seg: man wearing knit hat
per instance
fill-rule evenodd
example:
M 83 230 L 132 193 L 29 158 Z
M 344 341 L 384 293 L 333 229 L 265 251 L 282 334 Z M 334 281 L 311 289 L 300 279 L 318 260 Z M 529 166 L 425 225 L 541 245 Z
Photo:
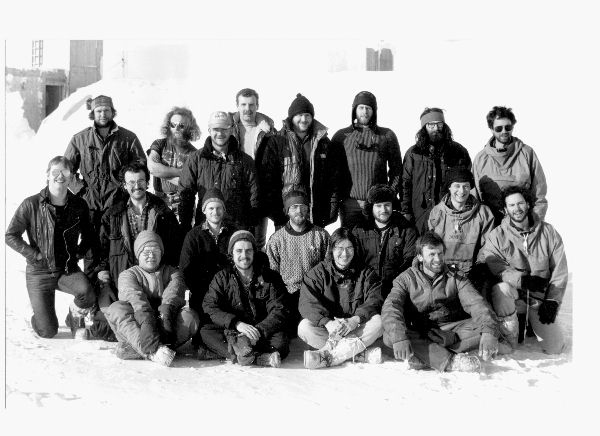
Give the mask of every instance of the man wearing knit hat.
M 258 196 L 255 166 L 252 158 L 242 151 L 236 138 L 231 135 L 232 127 L 232 120 L 230 115 L 222 110 L 210 114 L 208 125 L 210 135 L 206 140 L 204 147 L 191 155 L 184 166 L 179 182 L 179 192 L 181 200 L 179 207 L 179 218 L 183 231 L 188 232 L 192 227 L 193 212 L 197 196 L 199 201 L 194 220 L 194 225 L 198 225 L 204 221 L 201 202 L 207 190 L 212 187 L 217 187 L 222 193 L 224 200 L 226 217 L 234 222 L 239 228 L 250 229 L 255 225 L 258 212 Z
M 329 239 L 329 233 L 322 228 L 311 223 L 308 218 L 309 212 L 309 205 L 305 194 L 300 191 L 289 191 L 284 198 L 284 210 L 289 219 L 285 226 L 276 231 L 269 239 L 266 250 L 271 268 L 281 274 L 288 291 L 288 308 L 290 312 L 290 316 L 288 324 L 290 338 L 297 334 L 297 326 L 301 319 L 298 309 L 299 292 L 304 275 L 317 264 L 326 258 Z
M 393 203 L 396 198 L 396 192 L 388 184 L 376 184 L 369 189 L 366 198 L 364 212 L 366 220 L 353 228 L 352 232 L 357 239 L 358 247 L 357 256 L 376 271 L 382 279 L 382 295 L 384 299 L 390 292 L 393 280 L 401 273 L 411 266 L 415 254 L 415 245 L 417 237 L 417 232 L 413 225 L 398 212 L 392 210 Z
M 414 222 L 419 233 L 427 231 L 427 219 L 430 211 L 439 201 L 444 194 L 445 178 L 449 169 L 457 167 L 471 169 L 471 161 L 467 149 L 453 140 L 452 131 L 446 123 L 442 109 L 436 108 L 426 108 L 420 116 L 421 128 L 416 135 L 416 144 L 409 148 L 405 155 L 403 165 L 401 213 L 409 220 Z
M 72 163 L 75 176 L 71 185 L 71 190 L 75 192 L 79 191 L 79 195 L 86 200 L 90 211 L 90 220 L 95 232 L 99 233 L 101 218 L 105 211 L 115 202 L 122 198 L 121 181 L 119 177 L 119 170 L 127 164 L 135 162 L 146 163 L 146 158 L 139 140 L 134 133 L 118 125 L 113 121 L 116 114 L 112 99 L 107 96 L 101 95 L 87 101 L 87 107 L 90 111 L 89 118 L 93 121 L 93 125 L 74 135 L 69 143 L 64 155 Z M 90 277 L 92 273 L 92 257 L 91 251 L 86 254 L 84 261 L 85 273 Z
M 386 184 L 390 186 L 395 194 L 393 203 L 397 202 L 401 186 L 402 164 L 400 149 L 397 138 L 393 130 L 377 125 L 377 101 L 375 96 L 367 91 L 361 91 L 356 95 L 352 104 L 351 125 L 336 132 L 332 139 L 332 143 L 338 144 L 344 148 L 351 178 L 351 186 L 346 187 L 345 192 L 348 196 L 341 199 L 340 210 L 341 225 L 349 229 L 364 221 L 363 211 L 367 197 L 367 192 L 373 184 Z
M 111 304 L 105 311 L 106 316 L 119 341 L 115 354 L 122 359 L 136 359 L 145 358 L 165 366 L 170 366 L 175 354 L 174 350 L 186 342 L 197 332 L 199 323 L 197 314 L 191 309 L 185 306 L 185 284 L 182 273 L 175 267 L 162 263 L 164 248 L 160 235 L 146 229 L 137 236 L 133 248 L 138 264 L 122 272 L 118 279 L 118 294 L 119 300 Z
M 255 239 L 249 231 L 239 230 L 231 236 L 228 248 L 233 263 L 217 273 L 211 283 L 203 303 L 203 309 L 212 322 L 201 327 L 201 337 L 208 348 L 222 357 L 231 359 L 241 365 L 252 365 L 278 367 L 289 352 L 289 340 L 285 332 L 285 325 L 288 313 L 284 303 L 286 290 L 280 275 L 268 267 L 267 255 L 256 250 Z
M 327 128 L 314 119 L 314 106 L 304 95 L 298 94 L 288 109 L 288 116 L 283 122 L 283 128 L 276 135 L 269 138 L 261 158 L 260 169 L 261 203 L 277 228 L 283 226 L 288 218 L 283 212 L 283 197 L 291 190 L 303 191 L 306 195 L 310 206 L 309 218 L 312 223 L 323 228 L 337 219 L 338 207 L 341 186 L 345 185 L 347 170 L 343 170 L 345 163 L 343 148 L 331 142 L 327 136 Z
M 470 192 L 474 185 L 472 172 L 467 169 L 459 168 L 454 168 L 447 172 L 446 179 L 445 194 L 437 205 L 432 209 L 428 219 L 428 228 L 440 236 L 444 241 L 446 247 L 445 256 L 445 261 L 450 270 L 462 272 L 481 293 L 485 274 L 485 270 L 482 265 L 476 265 L 477 256 L 489 233 L 494 228 L 494 219 L 490 208 L 478 201 Z

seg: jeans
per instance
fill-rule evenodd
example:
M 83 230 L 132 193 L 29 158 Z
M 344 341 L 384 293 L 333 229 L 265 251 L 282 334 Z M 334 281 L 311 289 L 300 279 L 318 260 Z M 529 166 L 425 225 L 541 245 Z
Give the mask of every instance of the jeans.
M 363 214 L 363 209 L 359 203 L 356 199 L 349 198 L 341 202 L 340 207 L 340 220 L 341 226 L 351 230 L 355 225 L 366 222 L 366 218 Z
M 33 316 L 31 320 L 32 327 L 39 336 L 45 338 L 52 338 L 57 334 L 59 325 L 55 309 L 55 289 L 74 295 L 75 306 L 82 308 L 90 308 L 95 304 L 96 298 L 93 288 L 85 274 L 79 271 L 67 274 L 61 271 L 36 270 L 28 265 L 26 269 L 26 286 L 33 311 Z
M 317 326 L 307 319 L 303 319 L 298 326 L 298 337 L 315 349 L 321 349 L 326 343 L 329 337 L 329 333 L 325 327 Z M 372 345 L 383 333 L 381 315 L 374 315 L 364 324 L 360 326 L 351 333 L 357 336 L 364 343 L 365 347 Z
M 540 302 L 536 300 L 530 299 L 528 306 L 528 317 L 534 332 L 541 341 L 541 346 L 544 353 L 551 354 L 558 354 L 564 351 L 566 345 L 564 337 L 560 327 L 556 321 L 550 324 L 542 324 L 539 320 L 538 310 Z M 492 286 L 492 301 L 494 310 L 499 317 L 504 317 L 513 314 L 515 311 L 520 312 L 517 308 L 517 304 L 527 307 L 527 303 L 519 299 L 519 295 L 517 290 L 506 282 L 502 282 Z

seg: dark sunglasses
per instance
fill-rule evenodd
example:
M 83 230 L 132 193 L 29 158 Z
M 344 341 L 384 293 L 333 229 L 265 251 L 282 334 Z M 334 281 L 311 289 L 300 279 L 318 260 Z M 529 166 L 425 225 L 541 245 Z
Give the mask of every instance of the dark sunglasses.
M 176 124 L 172 122 L 169 123 L 169 124 L 171 128 L 176 129 L 180 129 L 178 128 L 185 129 L 185 124 Z
M 507 132 L 509 132 L 513 130 L 513 125 L 506 125 L 504 126 L 498 126 L 494 127 L 494 131 L 498 133 L 502 132 L 504 128 Z

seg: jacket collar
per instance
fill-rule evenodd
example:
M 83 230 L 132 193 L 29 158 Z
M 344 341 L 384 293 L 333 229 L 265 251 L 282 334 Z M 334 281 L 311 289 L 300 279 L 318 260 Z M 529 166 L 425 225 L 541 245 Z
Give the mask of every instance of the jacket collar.
M 50 199 L 49 188 L 48 186 L 44 186 L 39 193 L 41 202 L 50 203 Z M 67 190 L 67 194 L 66 201 L 65 205 L 68 204 L 71 199 L 75 197 L 75 193 L 74 195 L 70 190 Z
M 262 131 L 266 133 L 270 132 L 273 127 L 274 127 L 274 123 L 272 119 L 264 114 L 257 112 L 256 115 L 256 120 L 257 128 Z M 231 114 L 234 123 L 239 130 L 239 124 L 242 124 L 240 117 L 239 112 L 233 112 Z
M 214 148 L 212 144 L 212 140 L 210 136 L 205 140 L 204 148 L 203 146 L 200 153 L 203 158 L 207 158 L 216 159 L 216 156 L 213 154 Z M 231 135 L 228 141 L 228 147 L 227 156 L 239 153 L 239 144 L 235 136 Z
M 313 122 L 311 128 L 310 139 L 313 139 L 317 142 L 323 137 L 327 134 L 328 128 L 313 117 Z M 282 129 L 279 134 L 285 135 L 288 133 L 295 133 L 290 119 L 287 118 L 282 121 L 283 125 Z

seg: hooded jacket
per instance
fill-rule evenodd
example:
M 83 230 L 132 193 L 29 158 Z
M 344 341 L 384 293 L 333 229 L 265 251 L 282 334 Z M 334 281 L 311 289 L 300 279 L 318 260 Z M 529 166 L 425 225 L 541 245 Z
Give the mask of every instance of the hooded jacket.
M 452 272 L 445 268 L 443 272 L 432 280 L 423 272 L 421 262 L 415 257 L 412 266 L 401 274 L 394 280 L 392 290 L 384 302 L 382 312 L 382 320 L 385 340 L 392 344 L 408 339 L 407 330 L 409 328 L 419 331 L 425 331 L 471 317 L 480 328 L 480 333 L 489 333 L 498 338 L 499 328 L 491 307 L 469 281 L 461 275 Z
M 475 262 L 479 251 L 485 242 L 486 238 L 493 228 L 494 224 L 494 217 L 489 207 L 480 203 L 474 196 L 470 195 L 464 210 L 458 211 L 451 207 L 450 195 L 446 194 L 430 213 L 428 221 L 428 227 L 444 239 L 446 248 L 444 257 L 446 265 L 453 265 L 465 274 L 469 274 Z
M 254 161 L 250 156 L 240 150 L 238 142 L 234 136 L 229 137 L 227 156 L 225 160 L 215 155 L 212 139 L 208 137 L 203 148 L 191 154 L 183 168 L 182 174 L 179 180 L 179 188 L 181 200 L 178 211 L 182 230 L 188 232 L 191 228 L 193 210 L 196 200 L 196 195 L 201 200 L 208 189 L 214 187 L 220 189 L 225 199 L 225 216 L 239 226 L 246 229 L 255 224 L 258 208 L 258 191 Z M 200 201 L 196 209 L 195 226 L 205 220 Z
M 57 270 L 54 253 L 55 233 L 55 221 L 50 209 L 54 208 L 50 201 L 48 187 L 44 187 L 39 193 L 25 199 L 15 213 L 7 229 L 5 236 L 5 241 L 7 245 L 25 257 L 28 265 L 36 269 L 52 271 Z M 67 218 L 63 235 L 68 258 L 64 269 L 66 273 L 78 271 L 77 263 L 85 254 L 89 248 L 97 249 L 98 243 L 90 223 L 88 207 L 84 200 L 68 191 L 65 206 L 65 214 Z M 22 236 L 26 231 L 29 243 L 25 242 Z M 38 253 L 42 253 L 42 259 L 37 260 Z
M 521 278 L 525 275 L 533 275 L 548 279 L 549 285 L 545 297 L 561 302 L 567 286 L 568 278 L 568 270 L 566 257 L 562 240 L 557 231 L 549 224 L 539 219 L 534 213 L 530 213 L 530 220 L 534 222 L 529 232 L 522 232 L 511 224 L 510 216 L 505 217 L 499 226 L 491 232 L 478 256 L 478 261 L 485 262 L 493 275 L 517 289 L 521 289 Z
M 283 129 L 276 135 L 269 137 L 262 156 L 259 175 L 261 190 L 261 207 L 265 215 L 271 218 L 276 225 L 284 225 L 288 218 L 283 211 L 283 198 L 288 191 L 295 190 L 300 190 L 306 193 L 310 200 L 310 221 L 316 225 L 323 228 L 337 219 L 340 190 L 343 183 L 343 166 L 345 162 L 345 156 L 342 148 L 338 145 L 331 142 L 327 136 L 327 128 L 316 120 L 313 119 L 310 136 L 310 158 L 307 167 L 305 161 L 304 152 L 289 120 L 285 119 Z M 304 175 L 307 168 L 310 175 L 305 180 Z
M 359 315 L 361 325 L 365 323 L 374 315 L 379 313 L 383 300 L 381 293 L 381 281 L 375 270 L 369 266 L 357 267 L 352 265 L 343 272 L 334 267 L 333 260 L 327 259 L 318 264 L 305 275 L 299 297 L 299 311 L 302 317 L 311 321 L 314 325 L 324 327 L 327 323 L 335 318 L 346 318 Z
M 473 162 L 473 171 L 476 192 L 480 200 L 491 208 L 493 213 L 497 216 L 501 216 L 505 206 L 502 201 L 502 189 L 511 186 L 519 186 L 529 190 L 535 198 L 534 212 L 543 220 L 548 206 L 546 198 L 547 188 L 545 174 L 534 150 L 516 137 L 514 137 L 506 152 L 500 153 L 492 144 L 494 139 L 493 136 L 476 156 Z

